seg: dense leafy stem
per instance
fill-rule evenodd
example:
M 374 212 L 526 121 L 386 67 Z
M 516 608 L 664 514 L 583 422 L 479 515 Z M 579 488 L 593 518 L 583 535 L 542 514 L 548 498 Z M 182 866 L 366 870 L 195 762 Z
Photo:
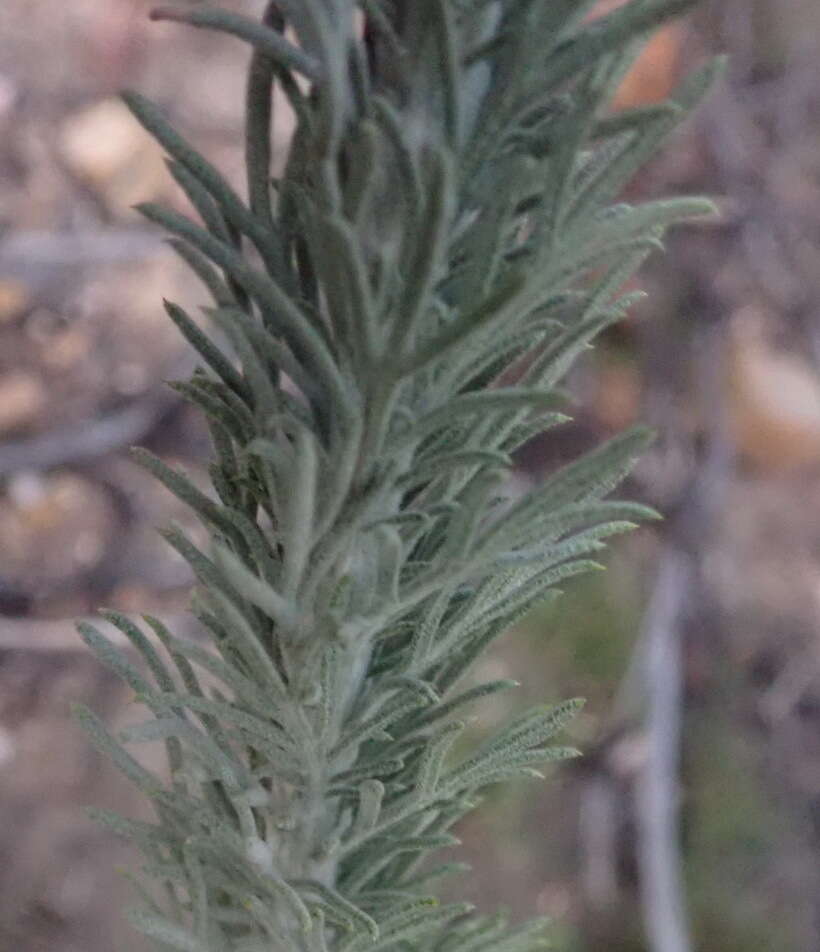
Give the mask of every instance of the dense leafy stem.
M 145 451 L 135 457 L 196 512 L 212 536 L 204 552 L 175 527 L 165 537 L 189 561 L 200 583 L 194 609 L 210 636 L 210 644 L 179 639 L 152 617 L 142 627 L 115 612 L 105 615 L 145 660 L 138 668 L 94 626 L 82 625 L 81 636 L 133 689 L 151 717 L 116 740 L 88 711 L 81 715 L 93 737 L 157 807 L 154 825 L 100 813 L 100 819 L 141 847 L 147 877 L 165 889 L 135 914 L 135 923 L 162 948 L 208 952 L 412 952 L 525 952 L 543 945 L 541 922 L 513 930 L 462 905 L 439 905 L 426 892 L 438 872 L 422 863 L 432 851 L 454 842 L 450 830 L 486 785 L 525 775 L 572 752 L 550 744 L 579 706 L 574 701 L 528 712 L 474 751 L 463 753 L 460 716 L 477 699 L 512 686 L 506 681 L 458 689 L 459 682 L 485 647 L 564 580 L 591 567 L 606 538 L 652 514 L 638 505 L 605 501 L 646 445 L 645 431 L 628 432 L 559 471 L 522 500 L 505 496 L 512 451 L 536 433 L 561 423 L 557 387 L 572 361 L 632 303 L 620 289 L 671 223 L 709 212 L 709 203 L 684 198 L 632 206 L 617 201 L 631 175 L 707 89 L 714 65 L 688 79 L 667 105 L 613 115 L 607 106 L 627 67 L 656 23 L 688 6 L 687 0 L 634 0 L 604 17 L 588 20 L 589 2 L 568 0 L 278 0 L 257 20 L 206 5 L 155 10 L 154 17 L 227 33 L 253 47 L 247 90 L 247 200 L 169 124 L 158 107 L 134 93 L 125 102 L 169 154 L 169 168 L 199 214 L 197 221 L 160 206 L 142 205 L 143 215 L 162 226 L 215 300 L 204 324 L 169 302 L 168 312 L 203 364 L 178 390 L 206 413 L 215 442 L 210 494 Z M 272 90 L 281 87 L 297 119 L 283 172 L 271 178 Z M 168 746 L 170 780 L 148 772 L 121 744 L 160 740 Z

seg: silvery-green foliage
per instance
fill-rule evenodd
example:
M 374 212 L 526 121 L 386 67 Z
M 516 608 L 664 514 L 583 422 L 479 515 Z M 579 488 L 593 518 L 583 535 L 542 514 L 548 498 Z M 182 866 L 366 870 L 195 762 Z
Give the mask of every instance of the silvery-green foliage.
M 210 494 L 144 451 L 136 458 L 197 513 L 212 535 L 203 551 L 174 526 L 165 537 L 189 562 L 200 584 L 193 607 L 211 642 L 181 640 L 154 617 L 139 625 L 113 612 L 105 616 L 135 647 L 145 663 L 136 665 L 94 626 L 81 625 L 82 638 L 134 689 L 148 719 L 114 739 L 89 711 L 80 714 L 95 741 L 155 804 L 153 824 L 101 813 L 99 818 L 135 843 L 144 854 L 144 902 L 133 921 L 162 948 L 195 952 L 523 952 L 543 946 L 543 922 L 519 928 L 431 898 L 430 885 L 453 868 L 430 865 L 430 853 L 454 842 L 450 829 L 489 784 L 524 776 L 573 752 L 551 743 L 579 706 L 576 700 L 527 712 L 474 751 L 457 742 L 474 701 L 512 686 L 507 681 L 460 688 L 458 683 L 484 649 L 562 581 L 591 568 L 606 539 L 652 513 L 634 504 L 606 501 L 647 443 L 645 431 L 628 432 L 560 470 L 523 499 L 506 498 L 511 453 L 531 436 L 563 422 L 556 388 L 575 358 L 632 303 L 622 286 L 672 223 L 710 211 L 700 199 L 676 199 L 633 206 L 617 201 L 625 183 L 709 86 L 713 65 L 687 79 L 668 104 L 613 114 L 607 103 L 653 26 L 688 6 L 688 0 L 636 0 L 590 23 L 588 0 L 281 0 L 269 4 L 262 22 L 204 4 L 155 11 L 155 16 L 231 34 L 253 48 L 247 86 L 246 198 L 170 126 L 158 107 L 135 93 L 125 98 L 135 116 L 165 147 L 171 173 L 190 199 L 199 220 L 150 204 L 140 211 L 162 227 L 214 298 L 204 326 L 170 302 L 167 313 L 201 357 L 201 367 L 177 389 L 209 419 L 214 444 Z M 271 179 L 272 86 L 281 88 L 297 119 L 283 174 Z M 168 749 L 169 779 L 152 774 L 122 745 L 161 740 Z

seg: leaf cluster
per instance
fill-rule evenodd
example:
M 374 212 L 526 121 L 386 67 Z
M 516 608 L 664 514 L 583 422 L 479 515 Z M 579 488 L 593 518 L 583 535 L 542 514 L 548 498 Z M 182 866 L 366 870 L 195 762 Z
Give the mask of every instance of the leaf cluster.
M 199 215 L 196 220 L 155 204 L 141 206 L 212 294 L 206 322 L 167 302 L 168 315 L 202 360 L 191 379 L 175 385 L 209 420 L 214 448 L 209 494 L 144 450 L 135 458 L 194 510 L 211 534 L 205 551 L 175 526 L 164 533 L 200 581 L 193 609 L 211 638 L 207 645 L 178 638 L 154 617 L 140 625 L 114 612 L 103 616 L 130 640 L 145 664 L 136 667 L 96 626 L 80 626 L 84 641 L 133 688 L 149 718 L 115 739 L 89 711 L 80 713 L 93 738 L 155 805 L 157 822 L 143 823 L 99 812 L 100 819 L 140 846 L 151 890 L 134 922 L 164 950 L 308 952 L 523 952 L 543 946 L 541 922 L 514 929 L 460 905 L 438 905 L 428 884 L 454 869 L 427 864 L 431 852 L 455 842 L 450 830 L 490 783 L 539 775 L 540 767 L 574 752 L 550 743 L 579 707 L 577 700 L 528 712 L 474 751 L 456 744 L 473 703 L 512 684 L 458 685 L 486 647 L 568 577 L 593 568 L 606 539 L 653 514 L 639 505 L 606 500 L 646 446 L 647 432 L 629 431 L 560 470 L 521 500 L 507 498 L 512 452 L 531 437 L 563 422 L 559 384 L 576 357 L 633 303 L 622 287 L 671 224 L 711 210 L 702 200 L 676 199 L 631 206 L 618 200 L 625 183 L 708 88 L 714 65 L 690 77 L 665 105 L 612 114 L 609 100 L 642 43 L 660 21 L 690 5 L 684 0 L 638 0 L 589 22 L 590 0 L 277 0 L 259 22 L 216 7 L 159 8 L 153 16 L 230 34 L 252 47 L 246 99 L 246 198 L 172 127 L 156 105 L 132 92 L 125 102 L 167 152 L 170 171 Z M 270 177 L 274 86 L 282 90 L 297 120 L 282 175 Z M 164 741 L 171 779 L 151 774 L 123 745 Z

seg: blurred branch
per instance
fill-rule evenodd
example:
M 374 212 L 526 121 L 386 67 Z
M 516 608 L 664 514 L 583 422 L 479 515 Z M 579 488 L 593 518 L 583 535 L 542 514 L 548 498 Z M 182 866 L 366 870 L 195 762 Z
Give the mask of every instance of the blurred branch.
M 0 618 L 0 651 L 30 651 L 38 653 L 59 652 L 88 652 L 87 646 L 80 638 L 75 628 L 79 620 L 100 626 L 100 619 L 94 615 L 85 619 L 62 619 L 56 620 Z M 195 637 L 198 631 L 198 625 L 191 614 L 180 613 L 175 615 L 163 616 L 166 623 L 179 637 Z M 130 647 L 131 643 L 115 627 L 104 625 L 106 636 L 119 647 Z M 139 624 L 140 618 L 135 615 L 132 619 Z
M 675 344 L 697 368 L 704 413 L 701 434 L 704 445 L 699 453 L 681 424 L 666 426 L 669 443 L 689 459 L 689 478 L 682 487 L 675 506 L 665 507 L 670 513 L 667 535 L 637 650 L 640 654 L 641 692 L 645 701 L 646 760 L 637 788 L 638 861 L 642 911 L 649 944 L 653 952 L 689 952 L 692 946 L 687 919 L 679 839 L 680 764 L 685 686 L 684 646 L 693 615 L 708 601 L 701 566 L 714 537 L 714 527 L 731 480 L 734 463 L 734 446 L 730 435 L 724 383 L 727 353 L 726 322 L 720 301 L 705 302 L 698 315 L 698 327 Z M 661 395 L 668 383 L 664 374 L 656 378 L 654 388 Z M 671 342 L 655 335 L 655 341 L 665 347 Z M 664 362 L 654 363 L 650 352 L 650 367 L 663 368 Z M 660 399 L 655 405 L 668 407 L 668 401 Z
M 0 478 L 7 477 L 17 472 L 28 470 L 41 471 L 67 465 L 79 465 L 95 460 L 145 437 L 165 414 L 180 402 L 175 395 L 161 394 L 143 398 L 124 408 L 95 421 L 83 421 L 42 435 L 0 445 Z
M 165 243 L 154 233 L 142 228 L 106 228 L 83 231 L 27 231 L 0 233 L 0 279 L 11 278 L 25 282 L 31 288 L 48 287 L 75 269 L 86 267 L 101 267 L 132 262 L 149 258 L 162 252 Z
M 79 266 L 91 264 L 112 264 L 152 255 L 163 249 L 163 242 L 154 232 L 139 228 L 111 229 L 56 232 L 50 231 L 28 231 L 12 232 L 0 239 L 0 275 L 11 274 L 15 275 L 30 270 Z
M 687 921 L 678 840 L 679 775 L 683 695 L 683 662 L 680 624 L 685 604 L 691 596 L 694 579 L 694 567 L 691 557 L 675 544 L 668 544 L 662 556 L 653 594 L 645 619 L 642 643 L 646 654 L 645 687 L 647 699 L 646 762 L 638 784 L 638 856 L 641 873 L 640 886 L 644 920 L 650 946 L 654 952 L 689 952 L 692 948 Z

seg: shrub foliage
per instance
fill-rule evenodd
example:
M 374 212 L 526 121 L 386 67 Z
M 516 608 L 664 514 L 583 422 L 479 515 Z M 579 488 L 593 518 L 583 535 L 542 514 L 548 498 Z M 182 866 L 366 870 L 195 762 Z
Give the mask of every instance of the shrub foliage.
M 608 104 L 635 55 L 658 22 L 689 7 L 687 0 L 636 0 L 590 21 L 591 0 L 277 0 L 258 21 L 215 7 L 159 8 L 152 16 L 229 34 L 252 47 L 246 98 L 246 190 L 244 197 L 168 123 L 159 107 L 132 92 L 126 103 L 168 153 L 170 171 L 197 210 L 198 221 L 154 204 L 141 206 L 211 293 L 205 324 L 168 302 L 167 313 L 202 360 L 192 378 L 174 386 L 206 415 L 213 438 L 210 493 L 144 450 L 135 458 L 192 508 L 211 533 L 204 551 L 175 526 L 164 533 L 200 581 L 192 608 L 208 635 L 206 642 L 180 639 L 155 618 L 103 613 L 143 657 L 138 666 L 94 625 L 80 625 L 82 637 L 134 690 L 149 719 L 114 739 L 88 710 L 79 714 L 96 742 L 155 805 L 156 822 L 140 822 L 97 811 L 98 818 L 136 843 L 145 858 L 136 924 L 162 948 L 195 952 L 526 952 L 544 945 L 542 921 L 519 927 L 431 897 L 431 883 L 454 868 L 429 864 L 430 854 L 455 842 L 450 831 L 488 785 L 527 775 L 574 752 L 551 743 L 580 705 L 576 700 L 528 711 L 473 750 L 457 742 L 472 704 L 512 683 L 461 684 L 478 655 L 562 581 L 591 568 L 606 539 L 652 514 L 640 505 L 606 500 L 646 445 L 646 431 L 627 432 L 561 469 L 521 499 L 505 491 L 515 448 L 564 420 L 558 386 L 572 363 L 635 300 L 622 287 L 672 223 L 709 212 L 708 202 L 682 198 L 629 205 L 618 200 L 627 181 L 707 90 L 715 65 L 691 75 L 666 104 L 613 113 Z M 279 87 L 296 121 L 281 173 L 272 178 L 273 87 Z M 167 781 L 143 767 L 124 745 L 163 740 L 170 768 Z

